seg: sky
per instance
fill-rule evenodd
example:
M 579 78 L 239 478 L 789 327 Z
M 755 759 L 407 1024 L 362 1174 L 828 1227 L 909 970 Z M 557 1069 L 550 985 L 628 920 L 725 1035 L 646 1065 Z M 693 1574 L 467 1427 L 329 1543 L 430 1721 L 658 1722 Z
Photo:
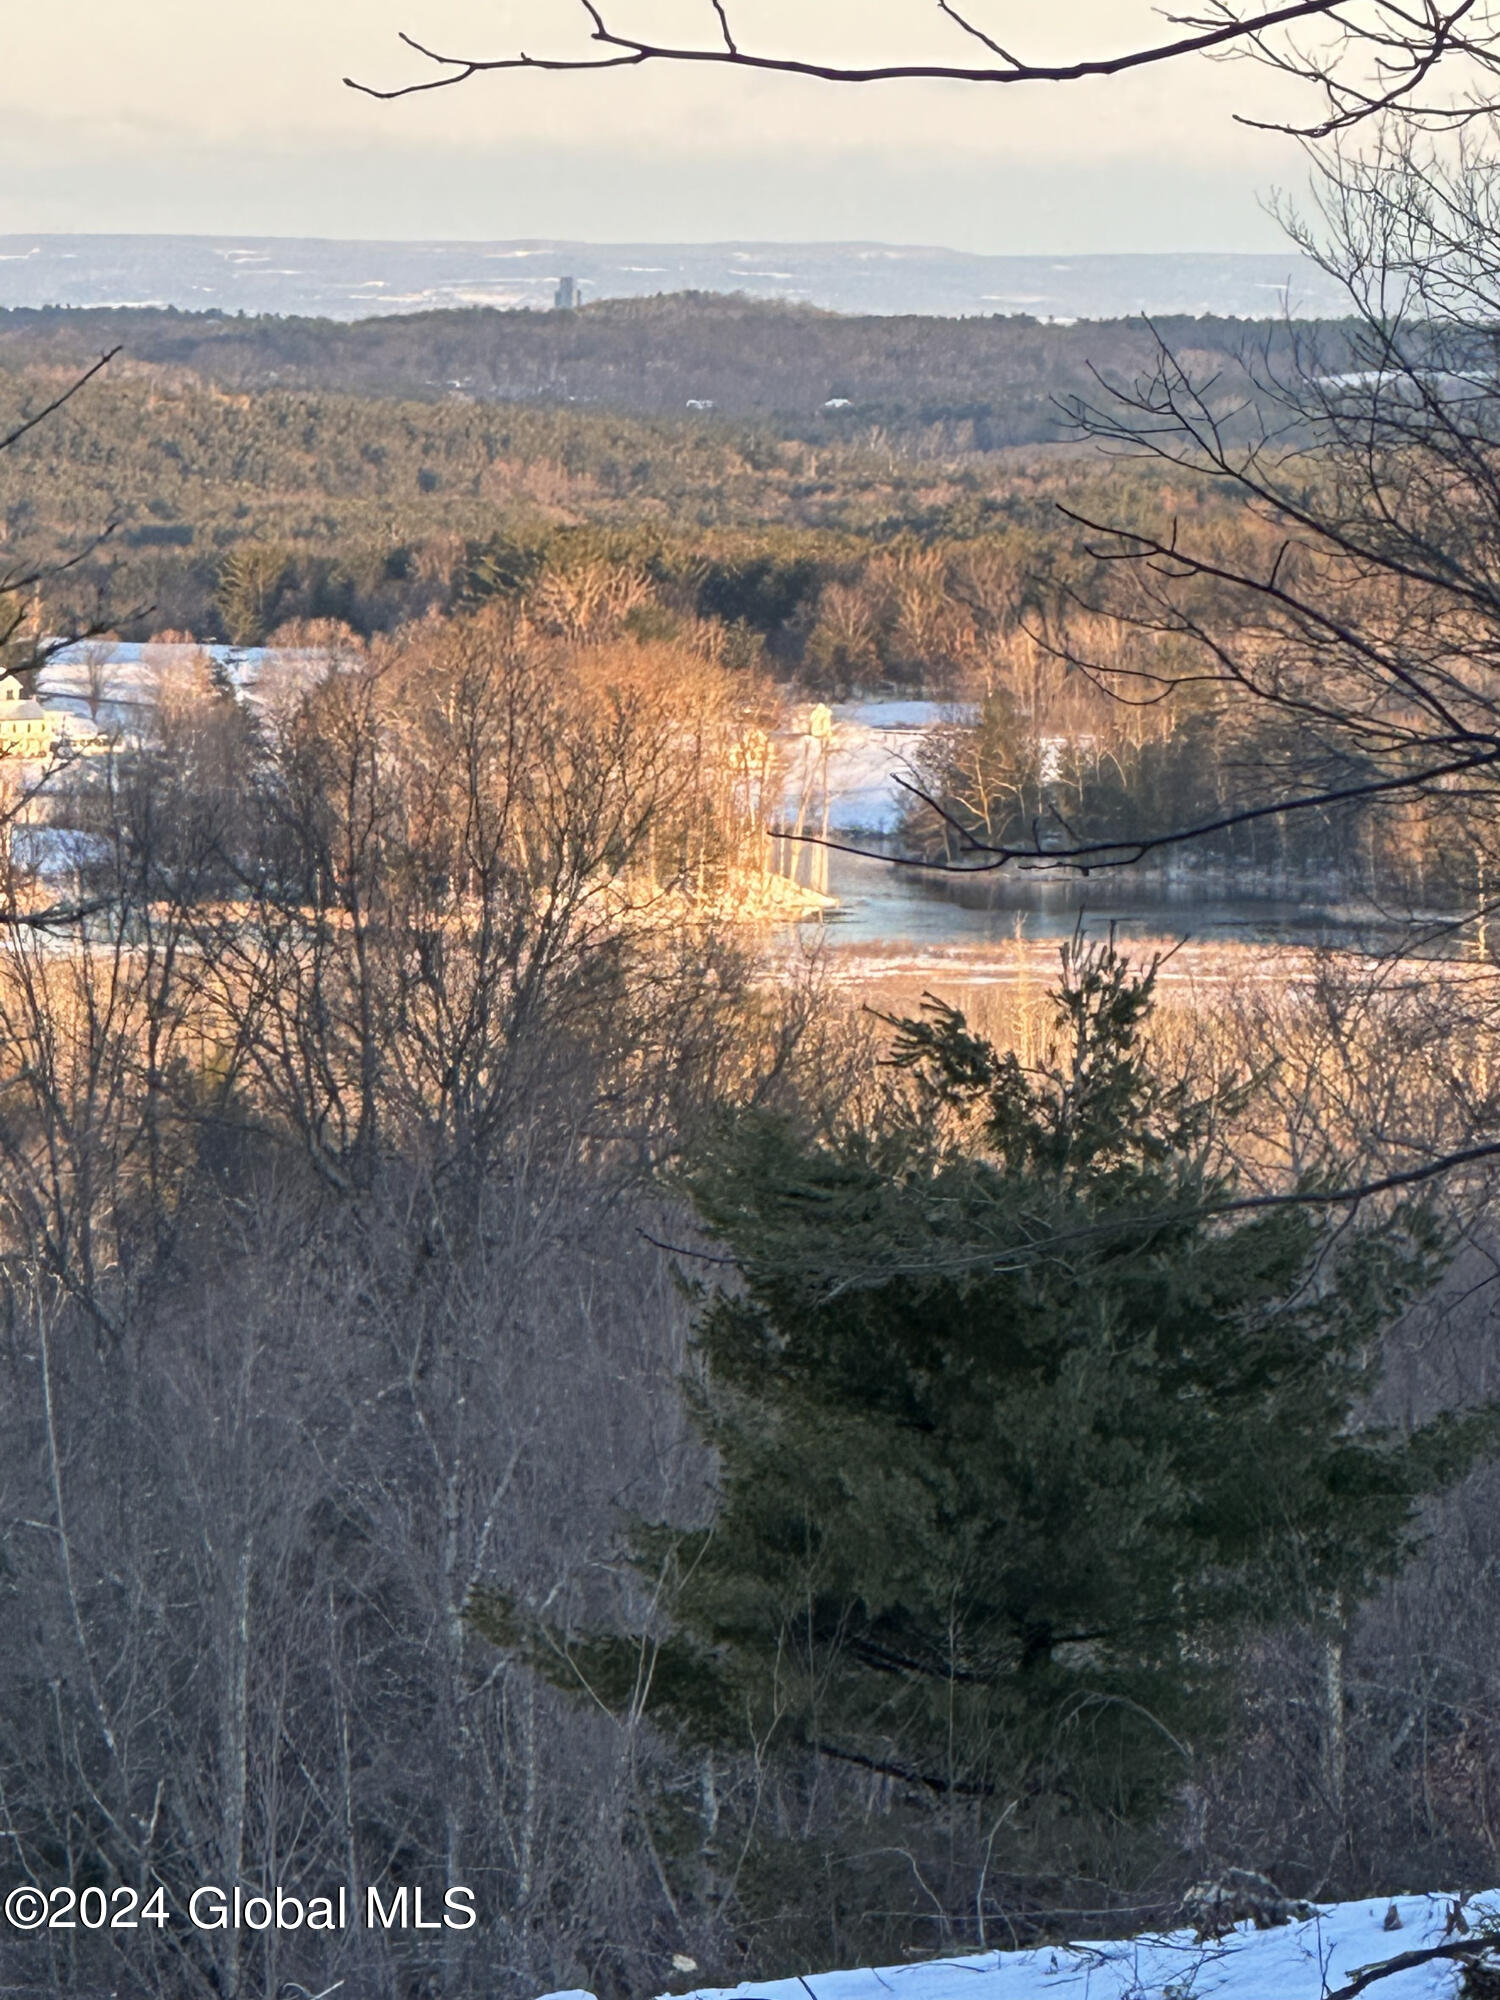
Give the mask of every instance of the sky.
M 416 81 L 433 72 L 396 39 L 403 29 L 431 46 L 470 56 L 580 49 L 577 0 L 216 0 L 11 1 L 0 26 L 0 231 L 227 233 L 385 238 L 569 237 L 596 241 L 883 240 L 997 253 L 1278 249 L 1283 238 L 1263 206 L 1269 190 L 1300 188 L 1306 172 L 1294 142 L 1235 123 L 1235 111 L 1264 116 L 1286 108 L 1275 80 L 1246 63 L 1196 60 L 1105 82 L 997 88 L 955 84 L 840 86 L 709 69 L 637 70 L 599 76 L 499 75 L 387 104 L 346 89 L 345 74 L 381 87 Z M 729 0 L 742 45 L 785 53 L 963 60 L 966 41 L 929 0 Z M 1112 51 L 1163 33 L 1162 19 L 1140 0 L 975 0 L 974 19 L 1027 57 L 1058 59 Z M 607 0 L 615 24 L 703 39 L 713 23 L 707 0 Z

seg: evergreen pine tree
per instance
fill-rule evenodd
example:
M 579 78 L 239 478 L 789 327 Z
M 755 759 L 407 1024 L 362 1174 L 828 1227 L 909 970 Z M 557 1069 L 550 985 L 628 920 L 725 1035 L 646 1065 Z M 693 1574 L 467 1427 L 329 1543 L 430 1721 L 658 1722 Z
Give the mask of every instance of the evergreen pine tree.
M 474 1607 L 479 1626 L 559 1680 L 622 1706 L 633 1699 L 696 1745 L 823 1758 L 887 1774 L 918 1797 L 1047 1803 L 1052 1812 L 1147 1818 L 1223 1729 L 1231 1648 L 1248 1629 L 1332 1619 L 1397 1569 L 1410 1547 L 1417 1500 L 1455 1478 L 1493 1435 L 1485 1410 L 1402 1435 L 1368 1418 L 1384 1332 L 1441 1262 L 1436 1232 L 1420 1209 L 1337 1229 L 1315 1204 L 1224 1214 L 1235 1184 L 1214 1143 L 1223 1100 L 1158 1071 L 1145 1038 L 1155 975 L 1135 976 L 1111 945 L 1066 952 L 1054 1041 L 1034 1071 L 970 1032 L 962 1015 L 942 1005 L 898 1026 L 893 1058 L 912 1079 L 911 1115 L 877 1138 L 818 1145 L 767 1116 L 735 1118 L 689 1177 L 698 1212 L 738 1265 L 738 1282 L 707 1297 L 697 1329 L 702 1368 L 689 1391 L 718 1465 L 713 1519 L 698 1529 L 638 1523 L 631 1550 L 654 1606 L 641 1632 L 580 1636 L 543 1626 L 497 1598 Z

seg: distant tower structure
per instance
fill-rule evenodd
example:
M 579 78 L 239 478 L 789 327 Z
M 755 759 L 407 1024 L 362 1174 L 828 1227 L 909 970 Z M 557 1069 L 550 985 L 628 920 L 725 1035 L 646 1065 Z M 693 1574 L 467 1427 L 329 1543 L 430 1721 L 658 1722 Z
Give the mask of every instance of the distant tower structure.
M 554 308 L 561 311 L 570 311 L 578 309 L 583 303 L 581 286 L 573 275 L 565 275 L 560 279 L 554 295 Z

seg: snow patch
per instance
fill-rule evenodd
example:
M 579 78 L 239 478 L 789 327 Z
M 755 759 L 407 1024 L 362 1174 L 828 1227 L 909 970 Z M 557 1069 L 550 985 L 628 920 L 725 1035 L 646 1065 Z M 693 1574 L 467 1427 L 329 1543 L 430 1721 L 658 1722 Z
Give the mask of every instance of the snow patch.
M 1390 1898 L 1324 1906 L 1310 1920 L 1260 1932 L 1244 1924 L 1220 1939 L 1203 1941 L 1188 1930 L 1112 1942 L 1050 1946 L 873 1969 L 838 1971 L 790 1979 L 746 1982 L 732 1989 L 699 1989 L 681 2000 L 1316 2000 L 1348 1982 L 1359 1969 L 1443 1941 L 1453 1896 L 1432 1894 L 1395 1897 L 1400 1929 L 1385 1929 Z M 1452 1961 L 1437 1961 L 1384 1978 L 1368 1989 L 1372 2000 L 1454 2000 L 1462 1970 Z M 1499 1892 L 1465 1904 L 1471 1929 L 1500 1925 Z M 593 2000 L 573 1989 L 545 2000 Z

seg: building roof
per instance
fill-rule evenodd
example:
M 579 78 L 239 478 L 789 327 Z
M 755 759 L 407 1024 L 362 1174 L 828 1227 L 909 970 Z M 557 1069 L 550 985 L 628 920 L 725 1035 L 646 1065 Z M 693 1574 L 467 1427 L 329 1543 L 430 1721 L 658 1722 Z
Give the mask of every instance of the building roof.
M 47 714 L 39 702 L 25 695 L 16 676 L 8 674 L 0 676 L 0 725 L 16 721 L 47 720 Z

